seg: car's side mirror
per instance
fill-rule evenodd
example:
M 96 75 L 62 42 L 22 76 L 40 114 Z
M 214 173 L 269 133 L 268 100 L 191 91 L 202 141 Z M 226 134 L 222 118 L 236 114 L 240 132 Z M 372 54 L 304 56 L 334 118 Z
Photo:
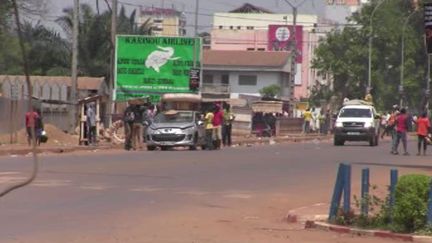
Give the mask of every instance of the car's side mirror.
M 381 119 L 381 116 L 379 115 L 375 115 L 375 119 Z
M 198 122 L 197 120 L 197 125 L 200 126 L 204 125 L 204 122 L 200 120 Z

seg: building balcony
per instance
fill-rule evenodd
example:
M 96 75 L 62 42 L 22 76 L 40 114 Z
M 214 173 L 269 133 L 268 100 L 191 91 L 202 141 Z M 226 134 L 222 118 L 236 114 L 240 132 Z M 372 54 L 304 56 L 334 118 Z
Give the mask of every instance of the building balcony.
M 229 98 L 231 92 L 230 85 L 224 84 L 202 84 L 201 91 L 203 98 Z

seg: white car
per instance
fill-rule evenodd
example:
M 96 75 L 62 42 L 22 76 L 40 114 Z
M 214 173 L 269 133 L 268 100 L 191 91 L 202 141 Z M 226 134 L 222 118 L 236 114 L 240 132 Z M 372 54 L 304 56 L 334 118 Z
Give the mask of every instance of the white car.
M 359 105 L 347 105 L 341 108 L 338 114 L 335 125 L 334 134 L 334 145 L 339 146 L 344 145 L 345 141 L 368 141 L 370 146 L 377 146 L 379 142 L 380 126 L 380 117 L 372 105 L 365 105 L 361 104 Z

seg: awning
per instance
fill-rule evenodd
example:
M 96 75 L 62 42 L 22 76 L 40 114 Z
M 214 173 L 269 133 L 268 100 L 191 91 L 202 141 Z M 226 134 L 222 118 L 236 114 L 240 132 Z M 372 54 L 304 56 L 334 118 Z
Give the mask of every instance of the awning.
M 272 113 L 282 113 L 283 111 L 283 102 L 277 101 L 257 101 L 252 104 L 252 110 L 253 112 Z

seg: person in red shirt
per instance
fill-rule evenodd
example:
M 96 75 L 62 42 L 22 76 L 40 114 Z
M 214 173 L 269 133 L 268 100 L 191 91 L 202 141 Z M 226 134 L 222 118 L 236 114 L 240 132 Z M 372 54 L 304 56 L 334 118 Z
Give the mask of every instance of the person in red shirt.
M 33 135 L 36 135 L 35 125 L 37 120 L 39 116 L 36 111 L 30 111 L 25 114 L 25 122 L 27 134 L 27 139 L 29 146 L 32 144 L 33 139 Z
M 396 155 L 399 154 L 398 151 L 398 147 L 401 140 L 402 140 L 403 147 L 404 151 L 404 155 L 410 155 L 407 151 L 407 137 L 408 123 L 411 122 L 409 118 L 406 113 L 406 110 L 407 109 L 403 108 L 400 110 L 400 114 L 396 117 L 395 125 L 396 123 L 396 143 L 392 153 Z
M 431 126 L 430 123 L 429 119 L 427 117 L 427 112 L 423 112 L 420 118 L 418 118 L 416 122 L 417 124 L 418 147 L 418 151 L 417 155 L 419 156 L 421 151 L 422 143 L 423 145 L 423 155 L 426 155 L 427 146 L 426 137 L 427 137 Z
M 212 123 L 213 123 L 213 128 L 214 132 L 213 132 L 215 140 L 215 146 L 213 146 L 217 149 L 220 149 L 221 145 L 222 135 L 222 129 L 223 119 L 224 113 L 219 104 L 216 104 L 215 107 L 214 115 Z

